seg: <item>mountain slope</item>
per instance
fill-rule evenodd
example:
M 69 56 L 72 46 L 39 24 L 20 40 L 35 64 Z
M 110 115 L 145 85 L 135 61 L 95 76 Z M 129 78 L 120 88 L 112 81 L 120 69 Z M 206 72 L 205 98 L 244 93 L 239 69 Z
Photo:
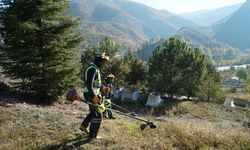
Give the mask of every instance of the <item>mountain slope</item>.
M 179 30 L 178 30 L 174 36 L 175 37 L 182 39 L 192 44 L 192 46 L 200 46 L 206 53 L 209 49 L 214 50 L 220 48 L 222 48 L 231 49 L 232 47 L 215 39 L 213 36 L 214 33 L 213 32 L 210 28 L 204 27 L 184 27 Z
M 127 1 L 122 2 L 124 3 L 120 3 L 120 9 L 121 9 L 130 15 L 138 19 L 141 23 L 144 30 L 144 32 L 147 36 L 151 38 L 160 37 L 167 37 L 173 34 L 174 34 L 174 32 L 180 28 L 180 27 L 193 25 L 193 23 L 167 11 L 163 11 L 157 10 L 154 9 L 138 3 L 134 3 Z
M 203 27 L 183 27 L 182 29 L 178 30 L 174 36 L 175 37 L 183 40 L 187 42 L 190 46 L 194 48 L 197 47 L 201 48 L 207 55 L 211 56 L 212 59 L 216 61 L 220 61 L 222 59 L 229 59 L 237 55 L 238 55 L 238 49 L 234 48 L 227 44 L 217 40 L 218 39 L 215 39 L 213 35 L 214 35 L 213 31 L 209 28 Z
M 71 6 L 70 13 L 77 17 L 81 17 L 81 30 L 83 30 L 83 34 L 86 38 L 88 45 L 93 45 L 100 41 L 106 37 L 112 38 L 122 43 L 127 43 L 133 46 L 149 38 L 144 35 L 143 31 L 141 30 L 140 23 L 134 18 L 130 16 L 124 12 L 119 10 L 113 1 L 109 3 L 103 3 L 103 1 L 93 0 L 75 0 L 71 2 Z
M 215 29 L 215 37 L 220 40 L 233 46 L 238 48 L 243 49 L 250 48 L 250 0 L 249 0 L 243 4 L 236 12 L 229 17 L 230 18 L 225 19 L 219 23 L 215 23 L 217 24 L 212 27 Z
M 187 43 L 190 47 L 195 48 L 197 47 L 202 49 L 204 53 L 211 57 L 211 59 L 216 60 L 214 61 L 219 61 L 223 59 L 229 59 L 238 55 L 238 49 L 234 48 L 227 44 L 219 41 L 214 38 L 213 36 L 213 32 L 210 28 L 204 27 L 183 27 L 177 31 L 173 37 L 180 39 L 187 42 Z M 142 59 L 146 60 L 152 53 L 152 52 L 157 46 L 161 46 L 164 41 L 165 40 L 160 40 L 156 42 L 147 43 L 143 44 L 141 48 L 138 50 L 137 55 Z
M 232 14 L 239 9 L 242 4 L 242 3 L 234 5 L 228 6 L 227 6 L 215 9 L 207 10 L 205 10 L 193 12 L 181 14 L 180 16 L 189 20 L 190 20 L 198 25 L 203 26 L 209 26 L 222 19 Z
M 194 24 L 189 21 L 171 13 L 167 11 L 160 11 L 152 8 L 145 5 L 125 0 L 71 0 L 71 4 L 70 13 L 77 17 L 82 17 L 83 21 L 82 22 L 81 27 L 86 35 L 88 42 L 96 43 L 102 39 L 106 36 L 110 37 L 122 43 L 126 43 L 131 45 L 135 45 L 151 38 L 168 37 L 172 35 L 180 28 L 184 26 L 189 26 Z
M 165 41 L 165 39 L 161 39 L 157 41 L 150 41 L 143 44 L 141 46 L 138 50 L 137 52 L 137 56 L 141 59 L 143 60 L 147 60 L 152 54 L 152 53 L 158 46 L 162 46 L 162 45 Z

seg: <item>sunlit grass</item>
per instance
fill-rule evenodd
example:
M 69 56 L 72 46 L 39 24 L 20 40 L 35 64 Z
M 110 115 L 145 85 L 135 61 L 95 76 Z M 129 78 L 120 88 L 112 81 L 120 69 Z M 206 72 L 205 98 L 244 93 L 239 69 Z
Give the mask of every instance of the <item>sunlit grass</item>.
M 235 110 L 227 110 L 213 104 L 187 102 L 183 102 L 168 110 L 172 115 L 174 117 L 164 117 L 165 119 L 161 121 L 155 121 L 158 127 L 155 129 L 146 128 L 142 132 L 140 129 L 141 122 L 115 114 L 118 119 L 112 120 L 103 120 L 99 133 L 99 135 L 104 138 L 100 140 L 98 139 L 91 142 L 78 145 L 78 149 L 164 149 L 243 149 L 241 150 L 250 149 L 250 133 L 249 129 L 241 128 L 228 128 L 216 127 L 215 124 L 230 120 L 239 124 L 241 123 L 240 117 L 246 120 L 246 113 L 242 110 L 239 111 Z M 79 116 L 69 115 L 66 113 L 60 113 L 55 110 L 59 108 L 53 108 L 53 111 L 47 111 L 42 108 L 37 108 L 37 106 L 29 106 L 29 109 L 21 110 L 14 107 L 6 107 L 0 106 L 0 149 L 9 149 L 13 150 L 18 149 L 76 149 L 74 144 L 87 138 L 83 134 L 81 137 L 78 128 L 82 120 Z M 31 115 L 38 112 L 43 114 L 37 118 Z M 188 120 L 185 115 L 189 115 L 197 120 Z M 229 115 L 234 115 L 240 120 L 237 120 L 232 116 Z M 177 117 L 184 115 L 183 118 Z M 30 111 L 33 113 L 26 113 Z
M 230 92 L 227 92 L 227 97 L 230 98 L 241 99 L 250 101 L 250 93 L 244 92 L 238 92 L 234 93 Z

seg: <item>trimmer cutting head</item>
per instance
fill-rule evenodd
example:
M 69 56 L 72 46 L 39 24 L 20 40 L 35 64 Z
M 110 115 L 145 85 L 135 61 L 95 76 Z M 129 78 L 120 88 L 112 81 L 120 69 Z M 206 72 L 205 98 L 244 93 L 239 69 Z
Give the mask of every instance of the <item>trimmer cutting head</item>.
M 144 123 L 140 125 L 140 129 L 143 130 L 148 126 L 152 129 L 155 129 L 157 126 L 152 122 L 146 122 L 148 123 Z

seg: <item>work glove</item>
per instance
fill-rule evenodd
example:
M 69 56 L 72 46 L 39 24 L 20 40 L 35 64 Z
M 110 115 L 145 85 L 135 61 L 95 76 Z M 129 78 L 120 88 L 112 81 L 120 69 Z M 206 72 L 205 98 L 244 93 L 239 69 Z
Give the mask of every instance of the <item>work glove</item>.
M 101 104 L 101 99 L 102 99 L 100 95 L 94 95 L 92 98 L 94 104 Z
M 104 106 L 106 107 L 110 107 L 111 105 L 111 100 L 109 99 L 105 99 L 104 102 Z
M 103 113 L 105 111 L 105 107 L 103 102 L 102 105 L 101 103 L 98 107 L 97 105 L 96 111 L 100 113 Z

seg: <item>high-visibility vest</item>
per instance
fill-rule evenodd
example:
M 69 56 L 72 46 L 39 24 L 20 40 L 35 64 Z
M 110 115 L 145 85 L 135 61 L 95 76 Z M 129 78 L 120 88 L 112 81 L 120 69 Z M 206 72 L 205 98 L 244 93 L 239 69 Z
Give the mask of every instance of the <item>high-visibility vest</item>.
M 94 68 L 96 71 L 97 78 L 94 80 L 93 87 L 93 91 L 95 95 L 96 95 L 100 94 L 101 80 L 100 71 L 98 67 L 92 62 L 91 62 L 85 72 L 85 81 L 87 81 L 87 77 L 88 71 L 89 69 Z M 84 86 L 83 92 L 89 92 L 86 85 L 85 84 L 85 88 Z

